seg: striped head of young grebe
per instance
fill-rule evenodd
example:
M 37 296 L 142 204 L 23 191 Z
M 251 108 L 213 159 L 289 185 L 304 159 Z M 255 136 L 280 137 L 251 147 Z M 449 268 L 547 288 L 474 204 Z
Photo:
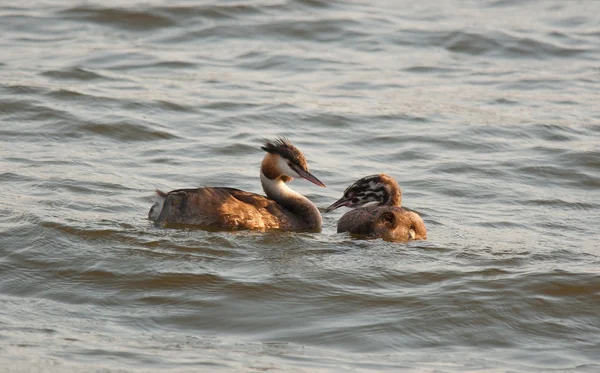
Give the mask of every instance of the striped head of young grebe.
M 383 173 L 365 177 L 358 180 L 345 190 L 342 198 L 341 198 L 326 209 L 325 212 L 328 212 L 343 206 L 354 208 L 370 204 L 381 206 L 385 205 L 390 206 L 400 206 L 402 197 L 400 188 L 397 182 L 391 177 Z

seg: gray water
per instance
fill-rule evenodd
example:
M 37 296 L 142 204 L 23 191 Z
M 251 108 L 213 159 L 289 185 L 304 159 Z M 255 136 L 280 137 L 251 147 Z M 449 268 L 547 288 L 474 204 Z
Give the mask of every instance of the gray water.
M 0 368 L 4 372 L 191 372 L 506 372 L 600 372 L 600 82 L 600 2 L 592 1 L 283 1 L 135 1 L 64 1 L 6 1 L 0 5 Z M 357 178 L 384 171 L 400 181 L 405 205 L 420 212 L 428 228 L 428 240 L 400 244 L 336 234 L 336 223 L 345 208 L 324 215 L 323 232 L 215 232 L 156 228 L 146 218 L 154 188 L 165 190 L 204 185 L 229 186 L 262 194 L 258 174 L 264 141 L 285 135 L 305 153 L 311 170 L 328 188 L 295 179 L 291 187 L 310 198 L 323 212 Z

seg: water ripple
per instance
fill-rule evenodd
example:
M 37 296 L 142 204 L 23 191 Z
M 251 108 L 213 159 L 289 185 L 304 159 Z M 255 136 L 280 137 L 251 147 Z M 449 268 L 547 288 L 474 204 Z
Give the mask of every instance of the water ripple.
M 99 8 L 83 6 L 79 6 L 59 11 L 57 16 L 70 20 L 75 20 L 86 23 L 90 22 L 119 28 L 130 31 L 147 31 L 159 28 L 169 27 L 177 24 L 166 16 L 161 14 L 157 14 L 151 10 L 146 11 L 121 8 Z
M 105 79 L 111 79 L 107 77 L 92 71 L 87 70 L 79 67 L 73 67 L 68 69 L 62 70 L 51 70 L 43 72 L 42 75 L 61 80 L 76 80 L 85 81 Z

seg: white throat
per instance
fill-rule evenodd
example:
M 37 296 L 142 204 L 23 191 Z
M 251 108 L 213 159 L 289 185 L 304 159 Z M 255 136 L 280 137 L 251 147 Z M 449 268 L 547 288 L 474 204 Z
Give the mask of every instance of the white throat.
M 320 229 L 322 225 L 322 219 L 319 211 L 315 205 L 306 197 L 288 187 L 279 177 L 275 179 L 271 179 L 263 173 L 264 164 L 260 172 L 260 177 L 263 189 L 268 198 L 275 201 L 282 207 L 286 209 L 289 213 L 288 215 L 293 216 L 298 222 L 298 227 L 311 229 L 318 228 Z M 287 171 L 283 175 L 294 177 L 300 176 L 288 166 L 286 161 L 283 165 L 279 159 L 279 170 Z
M 294 198 L 300 198 L 305 200 L 309 200 L 297 192 L 288 187 L 282 180 L 278 179 L 270 179 L 264 175 L 261 170 L 260 177 L 262 186 L 265 193 L 269 198 L 274 200 L 280 202 Z

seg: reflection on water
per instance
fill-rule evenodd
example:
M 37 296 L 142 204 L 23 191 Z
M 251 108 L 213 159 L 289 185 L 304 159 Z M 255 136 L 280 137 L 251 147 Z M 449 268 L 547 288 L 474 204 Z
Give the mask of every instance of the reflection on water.
M 38 2 L 0 6 L 0 78 L 0 273 L 0 364 L 16 371 L 146 371 L 150 369 L 230 371 L 499 371 L 598 371 L 600 285 L 598 239 L 600 168 L 598 92 L 598 4 L 547 1 L 464 3 L 357 2 L 351 3 L 313 1 L 172 3 L 157 0 L 124 6 L 114 1 L 100 3 Z M 201 186 L 229 186 L 261 194 L 258 175 L 263 141 L 286 135 L 304 152 L 313 171 L 329 188 L 319 188 L 301 179 L 290 184 L 324 211 L 354 179 L 383 171 L 400 181 L 404 205 L 418 210 L 428 227 L 428 241 L 398 244 L 335 233 L 343 208 L 323 215 L 323 232 L 210 232 L 194 229 L 158 229 L 146 220 L 153 190 Z

